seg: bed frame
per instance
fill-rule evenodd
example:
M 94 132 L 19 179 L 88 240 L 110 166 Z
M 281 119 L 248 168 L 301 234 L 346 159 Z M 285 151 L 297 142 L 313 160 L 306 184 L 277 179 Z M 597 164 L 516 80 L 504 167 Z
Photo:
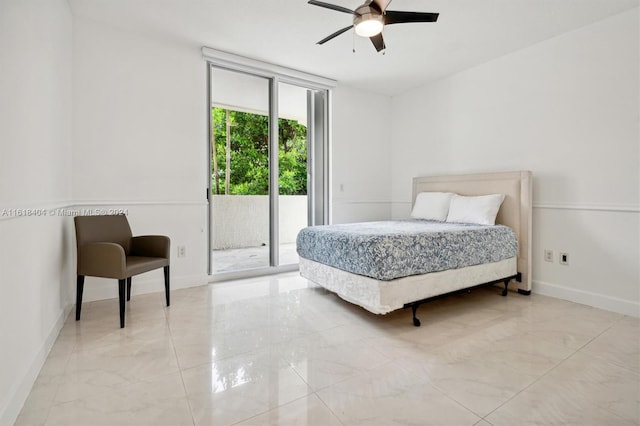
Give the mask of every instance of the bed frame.
M 428 191 L 451 192 L 467 196 L 492 194 L 497 193 L 504 194 L 505 198 L 496 218 L 496 223 L 512 227 L 518 240 L 518 257 L 488 265 L 479 265 L 458 269 L 401 278 L 389 281 L 381 281 L 347 272 L 300 257 L 300 272 L 302 276 L 336 293 L 342 298 L 375 313 L 382 314 L 400 308 L 412 308 L 414 325 L 419 326 L 420 322 L 416 315 L 417 308 L 424 302 L 481 286 L 501 283 L 505 285 L 502 294 L 506 296 L 509 282 L 515 279 L 518 283 L 517 292 L 528 296 L 531 292 L 531 252 L 532 230 L 531 226 L 532 200 L 532 173 L 527 171 L 422 177 L 413 178 L 412 206 L 418 193 Z M 380 306 L 380 295 L 384 292 L 386 299 L 384 306 Z M 336 282 L 342 283 L 337 287 Z

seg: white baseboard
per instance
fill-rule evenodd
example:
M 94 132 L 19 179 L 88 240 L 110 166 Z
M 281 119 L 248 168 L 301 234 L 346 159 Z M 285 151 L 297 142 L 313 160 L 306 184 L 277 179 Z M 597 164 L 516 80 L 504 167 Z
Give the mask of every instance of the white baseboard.
M 536 280 L 532 281 L 532 292 L 534 293 L 578 303 L 634 317 L 640 317 L 640 303 L 617 298 L 600 294 L 557 285 Z
M 0 425 L 13 425 L 15 422 L 47 358 L 49 353 L 59 334 L 71 309 L 70 305 L 61 312 L 44 341 L 40 349 L 36 354 L 27 372 L 22 379 L 20 383 L 15 383 L 12 387 L 9 393 L 12 397 L 7 402 L 5 406 L 0 409 Z
M 113 285 L 101 285 L 91 286 L 91 283 L 86 282 L 84 287 L 83 302 L 87 302 L 110 299 L 118 297 L 118 284 L 117 280 L 113 279 Z M 143 294 L 159 292 L 164 292 L 164 279 L 160 270 L 158 277 L 138 279 L 133 276 L 132 285 L 132 297 L 138 294 Z M 171 277 L 170 284 L 172 291 L 180 289 L 201 286 L 209 283 L 210 277 L 204 274 L 202 275 L 191 275 L 187 276 Z
M 75 307 L 75 302 L 71 302 L 60 314 L 33 360 L 27 372 L 20 383 L 14 384 L 9 392 L 12 396 L 0 410 L 0 425 L 12 425 L 17 418 L 37 378 L 39 373 L 69 314 Z M 208 284 L 210 276 L 206 275 L 195 275 L 171 278 L 171 290 L 200 286 Z M 132 295 L 157 292 L 164 292 L 164 278 L 135 281 L 132 287 Z M 113 280 L 115 285 L 107 287 L 101 286 L 91 293 L 91 298 L 85 298 L 85 301 L 108 299 L 118 297 L 117 286 L 117 281 Z M 88 292 L 90 285 L 85 285 L 85 296 Z

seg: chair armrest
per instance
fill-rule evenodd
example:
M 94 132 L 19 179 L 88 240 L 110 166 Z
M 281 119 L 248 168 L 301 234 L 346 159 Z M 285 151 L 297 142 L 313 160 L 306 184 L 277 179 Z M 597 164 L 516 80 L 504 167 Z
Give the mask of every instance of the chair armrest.
M 131 243 L 131 255 L 138 256 L 157 257 L 169 259 L 170 257 L 170 240 L 168 236 L 148 235 L 146 236 L 137 236 L 132 238 Z
M 85 244 L 78 248 L 78 260 L 77 271 L 78 275 L 83 275 L 110 278 L 125 279 L 126 257 L 123 247 L 119 244 L 106 242 L 97 242 Z

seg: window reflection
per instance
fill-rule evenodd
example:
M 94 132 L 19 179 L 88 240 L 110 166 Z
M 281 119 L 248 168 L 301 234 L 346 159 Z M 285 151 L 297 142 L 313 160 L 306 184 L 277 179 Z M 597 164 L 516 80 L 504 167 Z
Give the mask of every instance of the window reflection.
M 230 371 L 225 374 L 220 372 L 215 364 L 213 364 L 211 372 L 211 393 L 218 393 L 234 388 L 250 381 L 250 379 L 244 367 L 238 367 L 236 370 Z

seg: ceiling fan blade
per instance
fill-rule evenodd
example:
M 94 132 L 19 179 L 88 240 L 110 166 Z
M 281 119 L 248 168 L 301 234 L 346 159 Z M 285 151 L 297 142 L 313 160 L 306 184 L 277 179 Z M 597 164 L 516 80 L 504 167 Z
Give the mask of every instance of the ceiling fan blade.
M 353 27 L 353 25 L 351 25 L 337 31 L 325 38 L 316 43 L 320 45 L 321 45 L 330 40 L 338 36 L 347 31 Z
M 376 35 L 369 38 L 372 42 L 378 53 L 386 48 L 382 33 L 380 33 Z
M 384 16 L 384 24 L 387 25 L 401 23 L 426 22 L 436 22 L 440 13 L 405 12 L 403 11 L 387 11 Z
M 370 0 L 366 3 L 371 4 L 369 3 L 374 3 L 379 7 L 381 12 L 385 12 L 385 11 L 391 2 L 393 0 Z
M 350 14 L 354 14 L 358 15 L 360 14 L 357 14 L 353 11 L 347 8 L 327 3 L 315 0 L 309 0 L 308 3 L 309 4 L 334 10 Z

